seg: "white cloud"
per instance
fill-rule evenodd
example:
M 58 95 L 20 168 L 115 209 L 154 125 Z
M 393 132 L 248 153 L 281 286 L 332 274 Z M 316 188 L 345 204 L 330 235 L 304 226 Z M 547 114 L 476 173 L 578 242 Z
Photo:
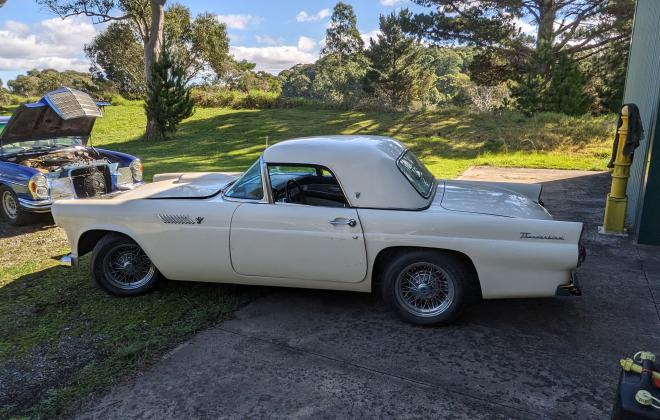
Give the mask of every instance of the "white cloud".
M 369 44 L 370 39 L 372 39 L 377 42 L 377 36 L 382 32 L 378 29 L 373 30 L 365 33 L 361 33 L 360 36 L 365 44 L 366 45 L 368 46 Z
M 317 44 L 315 40 L 311 38 L 304 36 L 300 36 L 297 43 L 298 49 L 302 50 L 303 51 L 309 51 L 313 50 L 316 46 Z
M 404 0 L 380 0 L 380 3 L 381 5 L 391 7 L 396 5 L 402 2 Z
M 216 17 L 219 22 L 226 24 L 229 29 L 234 29 L 241 30 L 245 29 L 249 26 L 257 25 L 263 21 L 263 18 L 259 16 L 254 16 L 250 14 L 231 14 L 227 15 L 217 15 Z
M 272 46 L 281 45 L 284 43 L 284 39 L 282 37 L 274 38 L 268 35 L 255 35 L 255 39 L 259 44 L 263 44 Z
M 518 18 L 515 23 L 521 30 L 521 32 L 527 35 L 536 35 L 536 26 L 520 18 Z
M 330 17 L 331 13 L 330 9 L 326 8 L 321 10 L 315 14 L 309 14 L 305 11 L 300 11 L 296 16 L 296 21 L 301 22 L 305 22 L 318 21 Z
M 89 67 L 89 63 L 83 53 L 83 45 L 89 42 L 97 33 L 95 28 L 85 17 L 72 17 L 65 19 L 55 18 L 41 21 L 32 25 L 14 21 L 6 21 L 0 32 L 0 70 L 9 71 L 24 71 L 34 68 L 53 68 L 59 70 L 70 70 L 87 71 Z
M 30 30 L 29 26 L 21 22 L 19 22 L 11 20 L 7 20 L 4 25 L 5 29 L 16 34 L 26 34 Z
M 285 69 L 287 69 L 298 63 L 309 63 L 313 62 L 317 59 L 316 55 L 309 52 L 303 51 L 296 46 L 279 46 L 257 47 L 231 46 L 230 53 L 238 60 L 245 60 L 256 63 L 256 71 L 261 70 L 276 74 Z

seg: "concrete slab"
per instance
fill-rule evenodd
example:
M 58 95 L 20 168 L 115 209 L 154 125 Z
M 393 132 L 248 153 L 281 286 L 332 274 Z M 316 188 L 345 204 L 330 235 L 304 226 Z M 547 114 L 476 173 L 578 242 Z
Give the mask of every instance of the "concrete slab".
M 571 170 L 541 169 L 518 168 L 483 166 L 474 166 L 469 168 L 461 175 L 456 179 L 473 180 L 492 181 L 526 183 L 539 183 L 553 181 L 564 180 L 597 174 L 605 172 L 593 171 Z
M 608 417 L 616 387 L 618 359 L 643 349 L 660 352 L 660 318 L 651 280 L 656 277 L 659 248 L 639 248 L 627 238 L 601 236 L 596 233 L 609 180 L 607 173 L 589 173 L 557 180 L 545 171 L 537 177 L 551 180 L 544 182 L 544 199 L 549 210 L 561 219 L 585 221 L 585 241 L 590 254 L 580 272 L 584 295 L 579 298 L 534 299 L 487 301 L 472 307 L 454 326 L 442 328 L 422 328 L 404 324 L 392 315 L 377 296 L 351 293 L 286 289 L 276 289 L 236 313 L 235 319 L 199 334 L 135 380 L 122 385 L 80 414 L 80 418 L 242 418 L 246 417 L 345 418 L 600 418 Z M 524 170 L 530 179 L 534 173 Z

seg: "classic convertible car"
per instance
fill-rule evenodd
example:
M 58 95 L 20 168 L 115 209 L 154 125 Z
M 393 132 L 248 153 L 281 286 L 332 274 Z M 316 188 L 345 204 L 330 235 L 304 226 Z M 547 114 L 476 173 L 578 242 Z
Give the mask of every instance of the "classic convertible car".
M 56 202 L 52 209 L 56 223 L 66 231 L 72 252 L 62 260 L 64 265 L 75 265 L 79 257 L 92 251 L 91 275 L 102 288 L 117 296 L 137 295 L 152 290 L 162 276 L 168 279 L 371 292 L 378 287 L 388 303 L 405 320 L 419 324 L 450 323 L 468 303 L 476 298 L 540 297 L 580 293 L 572 274 L 586 254 L 580 244 L 582 223 L 555 221 L 539 201 L 541 185 L 533 185 L 437 180 L 409 149 L 391 138 L 372 136 L 332 136 L 288 140 L 272 146 L 240 177 L 216 173 L 181 173 L 156 175 L 152 184 L 146 184 L 115 198 Z
M 131 189 L 142 183 L 143 170 L 141 161 L 133 156 L 117 152 L 100 149 L 87 145 L 95 120 L 102 115 L 98 105 L 107 105 L 107 103 L 97 103 L 86 93 L 68 88 L 62 88 L 46 94 L 39 102 L 26 104 L 19 107 L 10 119 L 3 118 L 0 122 L 0 128 L 4 126 L 0 134 L 0 215 L 14 225 L 21 225 L 31 222 L 33 213 L 49 212 L 54 200 L 96 197 Z

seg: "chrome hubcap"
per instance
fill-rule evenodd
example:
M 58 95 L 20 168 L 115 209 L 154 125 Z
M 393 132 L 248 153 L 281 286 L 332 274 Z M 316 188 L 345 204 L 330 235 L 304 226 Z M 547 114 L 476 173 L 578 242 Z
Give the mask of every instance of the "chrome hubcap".
M 112 284 L 119 288 L 128 290 L 138 288 L 146 284 L 154 278 L 156 271 L 155 267 L 143 250 L 139 246 L 132 244 L 123 244 L 116 247 L 109 252 L 106 258 L 104 266 L 106 277 Z
M 396 298 L 400 305 L 414 315 L 424 317 L 432 317 L 443 313 L 450 307 L 454 299 L 455 291 L 454 281 L 446 271 L 434 264 L 423 262 L 419 262 L 410 265 L 402 270 L 396 281 Z
M 4 213 L 11 219 L 16 219 L 18 211 L 18 206 L 16 201 L 13 195 L 8 191 L 4 191 L 2 198 L 2 205 Z

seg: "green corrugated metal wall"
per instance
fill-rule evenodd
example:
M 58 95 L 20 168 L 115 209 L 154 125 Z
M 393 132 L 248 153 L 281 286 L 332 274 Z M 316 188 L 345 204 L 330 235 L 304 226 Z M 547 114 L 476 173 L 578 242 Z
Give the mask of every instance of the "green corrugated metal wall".
M 650 143 L 655 136 L 656 124 L 660 94 L 660 0 L 638 0 L 635 18 L 626 82 L 624 98 L 624 103 L 635 103 L 639 106 L 645 133 L 644 138 L 636 152 L 632 166 L 627 192 L 629 199 L 628 205 L 627 222 L 634 229 L 636 238 L 639 233 L 640 221 L 644 216 L 642 212 L 648 172 Z M 655 176 L 660 176 L 657 170 Z

